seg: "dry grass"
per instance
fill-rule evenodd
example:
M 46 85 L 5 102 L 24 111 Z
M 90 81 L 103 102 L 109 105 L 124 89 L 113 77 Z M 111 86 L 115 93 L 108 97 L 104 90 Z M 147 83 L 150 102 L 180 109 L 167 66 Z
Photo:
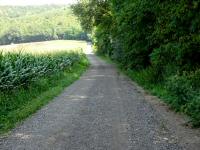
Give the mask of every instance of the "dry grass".
M 0 51 L 4 52 L 2 53 L 13 52 L 22 52 L 38 54 L 45 53 L 49 53 L 61 51 L 81 49 L 86 50 L 87 46 L 87 43 L 85 41 L 67 40 L 56 40 L 52 41 L 36 42 L 29 43 L 15 44 L 8 45 L 4 45 L 0 46 Z

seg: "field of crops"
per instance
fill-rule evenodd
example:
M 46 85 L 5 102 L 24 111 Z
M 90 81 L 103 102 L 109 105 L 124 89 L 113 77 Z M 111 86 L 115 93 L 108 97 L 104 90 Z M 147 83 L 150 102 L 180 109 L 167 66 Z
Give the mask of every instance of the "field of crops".
M 71 67 L 74 63 L 78 63 L 80 60 L 80 54 L 76 53 L 60 52 L 57 53 L 45 55 L 37 55 L 18 53 L 8 53 L 4 55 L 0 53 L 0 91 L 6 91 L 15 89 L 19 87 L 25 87 L 29 86 L 30 83 L 35 81 L 39 78 L 52 75 L 54 73 L 59 72 Z
M 18 52 L 38 54 L 43 54 L 55 52 L 62 51 L 68 51 L 77 49 L 81 49 L 85 50 L 87 46 L 87 44 L 85 41 L 67 40 L 54 40 L 52 41 L 35 42 L 29 43 L 16 44 L 6 45 L 0 45 L 0 51 L 4 52 L 2 53 L 13 52 Z
M 72 66 L 76 62 L 80 62 L 80 49 L 86 49 L 86 42 L 82 41 L 60 40 L 55 41 L 35 42 L 31 43 L 17 44 L 10 45 L 0 46 L 1 53 L 0 54 L 0 91 L 4 91 L 16 89 L 18 87 L 24 86 L 28 86 L 32 82 L 36 81 L 39 78 L 45 76 L 50 75 L 56 72 L 62 71 Z M 74 50 L 78 50 L 75 54 Z
M 53 97 L 58 95 L 65 87 L 69 85 L 79 77 L 86 69 L 88 65 L 88 61 L 85 55 L 81 49 L 77 50 L 72 51 L 61 49 L 63 50 L 47 50 L 41 51 L 37 49 L 35 51 L 28 49 L 22 52 L 9 50 L 0 53 L 0 133 L 4 132 L 14 127 L 16 123 L 22 120 L 34 112 L 49 101 L 53 99 Z M 48 42 L 40 43 L 40 48 L 45 47 L 49 47 L 49 43 L 56 45 L 56 43 L 67 43 L 64 41 L 53 41 Z M 81 45 L 83 49 L 86 42 L 79 42 L 82 44 L 73 46 L 74 42 L 67 46 L 70 47 L 80 46 Z M 31 43 L 26 45 L 33 48 L 36 43 Z

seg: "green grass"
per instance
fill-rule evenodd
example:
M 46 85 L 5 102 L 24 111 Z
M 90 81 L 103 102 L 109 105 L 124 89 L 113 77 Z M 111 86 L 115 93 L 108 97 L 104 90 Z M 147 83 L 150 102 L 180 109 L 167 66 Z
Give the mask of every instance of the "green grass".
M 184 81 L 180 80 L 178 83 L 177 80 L 173 80 L 169 84 L 168 81 L 163 81 L 156 83 L 155 83 L 150 80 L 149 79 L 151 75 L 148 70 L 148 68 L 140 71 L 132 70 L 124 70 L 120 68 L 123 72 L 133 80 L 137 82 L 140 85 L 146 90 L 148 90 L 151 94 L 156 96 L 169 105 L 171 109 L 172 109 L 177 112 L 188 115 L 188 120 L 187 124 L 190 126 L 195 127 L 200 127 L 200 100 L 199 91 L 197 88 L 196 90 L 192 89 L 190 84 L 188 84 L 189 80 L 184 78 L 183 77 Z M 169 89 L 168 85 L 169 86 L 171 87 Z
M 120 68 L 123 72 L 124 73 L 128 76 L 133 80 L 135 81 L 145 89 L 149 91 L 152 94 L 160 98 L 162 99 L 160 100 L 167 102 L 169 98 L 170 99 L 174 97 L 170 96 L 169 92 L 164 88 L 162 83 L 154 84 L 150 84 L 149 81 L 146 81 L 146 77 L 145 77 L 143 72 L 141 72 L 130 70 L 124 70 L 121 68 Z
M 20 122 L 35 112 L 39 109 L 46 104 L 56 96 L 63 91 L 63 89 L 71 84 L 80 77 L 82 73 L 86 70 L 89 64 L 88 59 L 84 56 L 82 56 L 80 61 L 78 63 L 74 63 L 74 65 L 64 71 L 53 74 L 50 76 L 40 78 L 35 82 L 31 83 L 28 87 L 22 87 L 10 92 L 6 91 L 7 92 L 1 92 L 0 95 L 0 109 L 6 110 L 0 114 L 0 134 L 5 133 L 16 126 L 16 124 Z M 7 108 L 6 109 L 7 106 L 12 106 Z

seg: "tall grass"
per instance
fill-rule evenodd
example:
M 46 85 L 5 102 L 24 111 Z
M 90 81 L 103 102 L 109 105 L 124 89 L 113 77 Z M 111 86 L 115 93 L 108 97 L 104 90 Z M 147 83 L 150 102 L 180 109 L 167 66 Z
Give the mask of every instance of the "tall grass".
M 0 54 L 0 133 L 4 132 L 15 126 L 15 124 L 25 118 L 45 104 L 60 92 L 61 92 L 63 88 L 70 84 L 79 77 L 88 66 L 88 62 L 85 55 L 79 52 L 59 52 L 43 55 L 37 55 L 21 53 L 16 54 L 12 53 Z

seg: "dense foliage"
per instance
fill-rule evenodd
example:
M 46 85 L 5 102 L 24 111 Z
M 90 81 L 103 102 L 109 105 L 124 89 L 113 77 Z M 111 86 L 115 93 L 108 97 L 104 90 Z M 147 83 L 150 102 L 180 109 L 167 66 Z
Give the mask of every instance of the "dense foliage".
M 28 42 L 41 41 L 59 39 L 65 39 L 72 40 L 70 39 L 83 40 L 87 40 L 87 34 L 81 29 L 80 24 L 77 19 L 72 13 L 71 9 L 66 6 L 60 6 L 49 5 L 45 6 L 0 6 L 0 45 L 15 43 Z
M 94 36 L 94 42 L 97 49 L 98 53 L 106 55 L 122 64 L 123 68 L 140 72 L 140 77 L 146 85 L 150 88 L 155 85 L 162 85 L 162 88 L 166 90 L 168 95 L 174 97 L 166 101 L 178 111 L 182 111 L 191 116 L 194 125 L 200 125 L 200 72 L 200 16 L 200 0 L 182 0 L 178 1 L 172 0 L 98 0 L 79 0 L 78 4 L 72 7 L 74 12 L 80 20 L 83 28 L 87 31 L 92 32 Z

